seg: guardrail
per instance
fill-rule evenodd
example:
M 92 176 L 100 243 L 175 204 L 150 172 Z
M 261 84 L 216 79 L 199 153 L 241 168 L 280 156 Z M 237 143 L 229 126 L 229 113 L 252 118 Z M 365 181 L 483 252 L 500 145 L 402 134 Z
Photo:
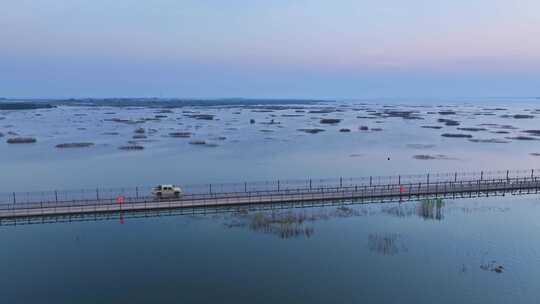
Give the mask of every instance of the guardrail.
M 418 195 L 424 190 L 441 185 L 441 189 L 435 191 L 443 193 L 442 187 L 452 187 L 459 183 L 474 183 L 483 184 L 499 183 L 514 184 L 524 180 L 530 189 L 532 182 L 536 182 L 535 172 L 540 170 L 531 169 L 529 170 L 516 170 L 442 173 L 436 174 L 381 176 L 374 176 L 355 178 L 316 179 L 234 183 L 187 185 L 181 185 L 185 193 L 181 199 L 159 200 L 151 195 L 151 187 L 134 187 L 103 189 L 88 189 L 61 191 L 56 190 L 52 191 L 22 192 L 0 193 L 0 211 L 45 208 L 71 208 L 95 206 L 116 206 L 121 198 L 121 203 L 127 205 L 141 203 L 186 201 L 206 203 L 210 204 L 219 200 L 225 201 L 248 197 L 250 201 L 256 201 L 258 197 L 267 197 L 293 195 L 318 195 L 311 198 L 325 198 L 324 193 L 354 192 L 350 197 L 364 197 L 371 194 L 396 193 L 403 195 Z M 418 193 L 413 193 L 410 189 L 414 189 Z M 409 190 L 403 191 L 403 186 Z M 363 194 L 358 193 L 359 189 Z

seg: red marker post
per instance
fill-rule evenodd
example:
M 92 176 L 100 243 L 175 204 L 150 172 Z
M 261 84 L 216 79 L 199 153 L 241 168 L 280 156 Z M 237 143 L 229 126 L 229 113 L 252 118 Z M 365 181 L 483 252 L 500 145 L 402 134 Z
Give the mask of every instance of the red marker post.
M 400 185 L 400 193 L 404 193 L 406 190 L 406 188 L 402 185 Z

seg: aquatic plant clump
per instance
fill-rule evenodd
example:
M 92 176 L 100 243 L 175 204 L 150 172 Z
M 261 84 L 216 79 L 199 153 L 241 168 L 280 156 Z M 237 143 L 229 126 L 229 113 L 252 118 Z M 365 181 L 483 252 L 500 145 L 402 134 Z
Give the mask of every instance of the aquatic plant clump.
M 443 137 L 454 138 L 472 138 L 473 136 L 469 134 L 460 134 L 448 133 L 444 133 L 440 135 Z
M 336 124 L 342 121 L 341 120 L 341 119 L 325 118 L 323 119 L 321 119 L 320 122 L 322 124 Z
M 120 150 L 133 151 L 143 150 L 144 148 L 144 146 L 136 145 L 128 145 L 126 146 L 120 146 L 119 148 Z
M 402 241 L 402 235 L 395 233 L 376 233 L 368 235 L 368 244 L 369 250 L 375 253 L 386 256 L 392 256 L 407 250 Z
M 300 131 L 311 134 L 315 134 L 325 131 L 324 129 L 314 128 L 306 128 L 304 129 L 298 129 L 298 131 Z
M 434 155 L 430 155 L 422 154 L 420 155 L 414 155 L 413 158 L 419 160 L 449 160 L 452 159 L 448 157 L 448 156 L 440 154 Z
M 425 199 L 420 201 L 417 208 L 417 215 L 427 220 L 443 220 L 443 208 L 445 204 L 441 198 L 437 198 L 435 199 Z
M 77 143 L 65 143 L 59 144 L 54 147 L 58 148 L 77 148 L 90 147 L 94 145 L 94 143 L 86 142 L 81 142 Z
M 13 137 L 15 138 L 10 138 L 5 141 L 9 144 L 24 144 L 31 143 L 35 143 L 38 141 L 34 138 L 30 137 Z
M 187 138 L 191 137 L 192 133 L 190 132 L 172 132 L 168 134 L 170 137 L 179 138 Z

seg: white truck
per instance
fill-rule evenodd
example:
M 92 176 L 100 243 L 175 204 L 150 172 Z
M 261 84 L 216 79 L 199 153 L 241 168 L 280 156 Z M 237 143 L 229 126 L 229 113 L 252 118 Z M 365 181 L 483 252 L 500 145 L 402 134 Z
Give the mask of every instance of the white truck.
M 152 191 L 152 193 L 155 197 L 160 198 L 179 198 L 182 196 L 183 192 L 181 188 L 177 186 L 173 185 L 159 185 L 155 187 L 154 187 Z

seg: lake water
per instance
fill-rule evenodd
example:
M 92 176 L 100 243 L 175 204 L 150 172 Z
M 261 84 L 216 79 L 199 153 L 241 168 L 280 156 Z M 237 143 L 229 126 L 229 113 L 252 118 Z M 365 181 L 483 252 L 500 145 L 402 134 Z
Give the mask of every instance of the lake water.
M 540 244 L 535 242 L 540 226 L 540 206 L 537 195 L 454 200 L 318 207 L 269 211 L 246 210 L 230 213 L 133 218 L 129 217 L 95 221 L 0 227 L 1 252 L 0 303 L 88 303 L 207 302 L 386 303 L 539 303 L 540 297 L 536 284 L 540 279 Z M 288 179 L 350 177 L 415 173 L 538 168 L 540 157 L 530 154 L 540 152 L 540 140 L 515 139 L 520 136 L 536 137 L 524 131 L 537 129 L 539 116 L 533 100 L 510 104 L 506 102 L 462 103 L 441 107 L 434 103 L 339 102 L 313 105 L 286 106 L 282 109 L 264 107 L 188 107 L 171 109 L 62 106 L 54 109 L 0 112 L 0 131 L 5 137 L 32 136 L 38 140 L 33 144 L 0 144 L 0 192 L 150 185 L 161 183 L 191 184 Z M 93 142 L 94 147 L 59 149 L 54 145 L 71 142 Z M 141 151 L 125 151 L 117 148 L 133 140 L 145 148 Z M 392 116 L 389 111 L 418 111 L 411 115 L 423 119 L 406 119 Z M 473 138 L 492 142 L 475 142 L 465 138 L 441 137 L 443 133 L 471 134 Z M 169 137 L 170 132 L 193 132 L 191 139 Z M 343 120 L 335 125 L 320 124 L 321 118 L 335 118 Z M 144 127 L 146 139 L 133 139 L 134 130 Z M 214 120 L 200 120 L 186 115 L 213 114 Z M 312 135 L 297 129 L 322 128 L 323 132 Z M 451 119 L 459 122 L 460 126 L 448 126 L 437 119 Z M 128 122 L 157 116 L 167 116 L 135 124 Z M 189 144 L 194 139 L 207 141 L 206 145 Z M 532 115 L 532 118 L 515 118 L 514 115 Z M 460 130 L 456 128 L 481 128 L 486 130 Z M 422 128 L 442 125 L 442 129 Z M 338 132 L 346 127 L 352 132 Z

